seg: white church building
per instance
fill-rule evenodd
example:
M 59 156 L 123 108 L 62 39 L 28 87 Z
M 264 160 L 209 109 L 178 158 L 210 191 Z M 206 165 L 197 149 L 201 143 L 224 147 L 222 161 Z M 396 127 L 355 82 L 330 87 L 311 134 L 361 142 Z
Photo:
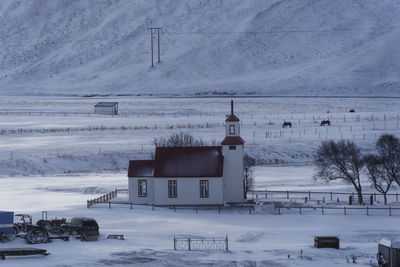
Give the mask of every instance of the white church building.
M 240 135 L 240 120 L 233 112 L 233 100 L 231 106 L 231 114 L 225 119 L 225 137 L 220 146 L 188 147 L 156 147 L 154 160 L 130 160 L 128 169 L 129 197 L 131 204 L 144 204 L 160 206 L 197 205 L 222 205 L 228 203 L 240 203 L 244 201 L 244 179 L 243 164 L 244 142 Z

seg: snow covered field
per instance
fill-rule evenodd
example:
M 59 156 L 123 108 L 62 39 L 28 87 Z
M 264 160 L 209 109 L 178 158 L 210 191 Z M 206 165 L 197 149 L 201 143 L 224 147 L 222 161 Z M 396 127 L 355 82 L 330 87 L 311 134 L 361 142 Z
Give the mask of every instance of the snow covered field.
M 105 100 L 120 102 L 120 115 L 116 117 L 93 115 L 93 104 L 105 99 L 93 98 L 1 97 L 0 105 L 0 174 L 17 175 L 86 171 L 118 170 L 126 168 L 128 158 L 147 158 L 154 149 L 152 142 L 154 138 L 168 135 L 174 132 L 186 131 L 209 142 L 222 140 L 224 133 L 223 122 L 230 109 L 228 98 L 145 98 L 123 97 Z M 389 133 L 399 136 L 400 108 L 400 98 L 235 98 L 235 110 L 242 122 L 241 134 L 246 142 L 246 149 L 249 154 L 266 164 L 277 163 L 310 162 L 315 148 L 323 139 L 352 139 L 366 151 L 371 150 L 372 146 L 381 133 Z M 331 122 L 331 127 L 320 127 L 319 123 L 328 118 Z M 281 128 L 283 121 L 292 121 L 293 128 Z M 355 109 L 356 113 L 349 113 L 349 109 Z
M 383 237 L 399 239 L 400 233 L 397 229 L 399 216 L 369 216 L 353 213 L 346 216 L 339 212 L 328 212 L 324 215 L 312 212 L 301 215 L 290 212 L 274 215 L 269 213 L 249 214 L 247 210 L 235 211 L 223 210 L 220 215 L 216 210 L 179 209 L 175 212 L 167 208 L 158 208 L 154 211 L 149 207 L 116 205 L 109 209 L 107 205 L 97 205 L 87 210 L 86 201 L 118 188 L 127 188 L 126 168 L 129 159 L 150 157 L 153 150 L 152 139 L 157 136 L 164 136 L 177 131 L 187 131 L 208 141 L 222 140 L 224 133 L 223 122 L 230 109 L 228 98 L 139 98 L 123 97 L 107 100 L 120 102 L 121 115 L 113 117 L 92 114 L 93 105 L 103 99 L 91 98 L 3 97 L 0 101 L 0 210 L 31 213 L 37 221 L 42 210 L 47 210 L 50 217 L 90 216 L 100 223 L 101 238 L 98 242 L 86 243 L 75 240 L 68 242 L 59 240 L 38 246 L 49 250 L 49 257 L 9 258 L 1 265 L 18 266 L 29 264 L 35 266 L 102 266 L 106 265 L 169 266 L 205 265 L 236 266 L 346 266 L 346 258 L 356 254 L 360 266 L 367 266 L 374 261 L 378 242 Z M 322 140 L 346 138 L 353 140 L 366 152 L 371 150 L 376 139 L 382 133 L 387 132 L 399 136 L 400 99 L 392 98 L 235 98 L 235 112 L 242 121 L 242 136 L 246 142 L 246 151 L 261 162 L 270 165 L 256 167 L 256 189 L 287 190 L 353 191 L 342 183 L 322 184 L 313 182 L 312 152 Z M 230 252 L 173 252 L 173 235 L 211 237 L 228 235 Z M 312 248 L 314 235 L 337 235 L 341 240 L 341 250 Z M 126 241 L 105 239 L 108 234 L 125 234 Z M 11 247 L 27 246 L 22 239 L 0 245 Z M 319 127 L 320 120 L 330 118 L 331 127 Z M 282 129 L 282 121 L 291 121 L 294 127 Z M 372 191 L 366 182 L 363 190 Z M 301 249 L 306 257 L 299 259 Z M 348 113 L 349 109 L 355 109 L 357 113 Z
M 346 266 L 346 256 L 357 255 L 359 266 L 369 266 L 370 261 L 374 262 L 378 242 L 382 237 L 398 239 L 400 235 L 398 229 L 399 217 L 331 214 L 326 215 L 268 214 L 249 214 L 247 210 L 239 211 L 222 211 L 220 215 L 216 210 L 199 210 L 197 214 L 193 209 L 179 209 L 175 212 L 167 208 L 156 208 L 153 212 L 151 207 L 135 206 L 130 211 L 129 206 L 113 205 L 111 209 L 102 204 L 86 209 L 86 200 L 118 188 L 126 188 L 127 184 L 126 172 L 121 173 L 105 173 L 36 177 L 12 177 L 0 179 L 0 187 L 3 191 L 0 195 L 0 209 L 32 214 L 35 221 L 39 219 L 41 210 L 47 210 L 50 217 L 90 216 L 96 219 L 100 226 L 101 237 L 99 241 L 89 243 L 73 240 L 66 242 L 59 240 L 35 246 L 46 249 L 52 254 L 46 257 L 8 258 L 1 265 L 8 266 L 19 266 L 28 264 L 32 266 L 123 266 L 127 265 L 142 266 L 202 266 L 206 265 L 231 266 Z M 299 190 L 301 184 L 312 184 L 311 167 L 291 167 L 290 172 L 297 174 L 295 178 L 286 175 L 290 169 L 286 167 L 259 167 L 257 171 L 257 183 L 258 188 L 280 189 L 275 182 L 267 183 L 268 177 L 281 178 L 288 187 Z M 173 239 L 174 235 L 180 236 L 209 237 L 228 235 L 230 252 L 173 252 Z M 312 248 L 314 235 L 338 235 L 341 242 L 341 250 Z M 1 244 L 1 247 L 23 247 L 28 246 L 21 238 L 9 243 Z M 124 234 L 126 240 L 122 241 L 105 239 L 108 234 Z M 305 258 L 299 258 L 301 249 Z

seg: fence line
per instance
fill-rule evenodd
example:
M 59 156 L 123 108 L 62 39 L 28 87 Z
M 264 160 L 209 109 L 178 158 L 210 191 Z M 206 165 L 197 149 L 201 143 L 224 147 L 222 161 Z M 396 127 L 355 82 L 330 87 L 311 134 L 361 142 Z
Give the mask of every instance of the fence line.
M 230 212 L 235 209 L 242 210 L 247 212 L 248 210 L 248 214 L 253 215 L 255 214 L 255 208 L 253 204 L 243 206 L 239 206 L 225 207 L 222 205 L 214 205 L 210 206 L 204 205 L 200 206 L 192 205 L 182 205 L 184 206 L 176 205 L 157 205 L 151 204 L 153 205 L 145 204 L 135 204 L 129 201 L 113 201 L 109 200 L 107 203 L 107 201 L 103 202 L 97 202 L 94 204 L 101 203 L 108 204 L 108 208 L 111 209 L 113 204 L 114 205 L 128 205 L 132 211 L 134 205 L 135 206 L 144 206 L 151 207 L 153 211 L 154 211 L 156 207 L 167 208 L 174 211 L 175 212 L 180 209 L 186 209 L 184 210 L 191 209 L 196 213 L 203 209 L 210 210 L 214 210 L 218 211 L 218 215 L 219 214 L 225 210 L 227 210 Z M 118 192 L 124 191 L 128 192 L 128 189 L 116 189 L 116 191 L 120 191 Z
M 251 194 L 251 198 L 253 201 L 259 199 L 259 196 L 265 197 L 265 199 L 272 198 L 270 199 L 276 198 L 280 198 L 287 199 L 296 198 L 292 196 L 296 194 L 299 199 L 301 194 L 304 199 L 305 197 L 305 201 L 314 200 L 318 200 L 323 202 L 328 201 L 338 201 L 340 198 L 334 199 L 338 196 L 351 196 L 355 204 L 357 197 L 357 192 L 342 192 L 310 191 L 293 191 L 285 190 L 287 191 L 281 190 L 252 190 L 247 193 Z M 362 193 L 363 199 L 371 199 L 376 202 L 378 198 L 384 200 L 384 195 L 380 193 L 372 192 L 370 193 Z M 397 203 L 399 203 L 399 199 L 400 195 L 399 193 L 388 193 L 386 195 L 388 199 L 393 199 Z M 321 198 L 315 198 L 314 195 L 319 195 Z
M 179 129 L 186 128 L 184 129 L 197 128 L 209 128 L 223 126 L 223 124 L 219 123 L 211 123 L 205 122 L 207 123 L 193 123 L 170 125 L 166 125 L 162 126 L 155 124 L 152 126 L 127 126 L 123 125 L 118 127 L 107 127 L 103 125 L 99 126 L 78 127 L 56 128 L 33 128 L 29 129 L 25 128 L 13 129 L 1 129 L 0 134 L 3 135 L 17 134 L 38 133 L 46 134 L 49 133 L 59 133 L 80 132 L 103 131 L 115 131 L 138 130 L 164 129 Z
M 97 198 L 91 200 L 87 200 L 87 208 L 89 208 L 94 205 L 100 203 L 106 203 L 110 201 L 112 199 L 116 197 L 117 197 L 118 191 L 122 191 L 121 190 L 115 189 L 115 190 L 110 192 L 110 193 L 103 195 Z
M 278 204 L 276 208 L 278 216 L 279 215 L 281 214 L 281 209 L 298 209 L 299 213 L 299 214 L 303 214 L 303 211 L 308 209 L 317 211 L 319 209 L 321 210 L 321 214 L 324 215 L 326 210 L 343 210 L 343 214 L 348 215 L 349 210 L 362 210 L 364 211 L 364 215 L 370 216 L 371 214 L 372 216 L 371 211 L 376 210 L 386 211 L 388 216 L 394 216 L 393 211 L 400 210 L 400 207 L 377 207 L 363 206 L 365 207 L 359 206 L 358 207 L 350 206 L 337 207 L 331 206 L 303 206 L 301 205 L 297 207 L 287 207 L 283 205 Z M 397 215 L 400 216 L 400 214 Z

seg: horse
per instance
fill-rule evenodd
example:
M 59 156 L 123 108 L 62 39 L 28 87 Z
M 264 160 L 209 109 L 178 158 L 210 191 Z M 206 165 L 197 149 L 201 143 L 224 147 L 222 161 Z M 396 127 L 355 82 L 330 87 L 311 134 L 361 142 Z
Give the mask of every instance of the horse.
M 292 123 L 290 122 L 285 122 L 282 124 L 282 128 L 284 128 L 288 127 L 292 128 Z
M 322 122 L 321 120 L 320 126 L 325 126 L 326 125 L 330 126 L 330 121 L 328 120 L 323 120 Z

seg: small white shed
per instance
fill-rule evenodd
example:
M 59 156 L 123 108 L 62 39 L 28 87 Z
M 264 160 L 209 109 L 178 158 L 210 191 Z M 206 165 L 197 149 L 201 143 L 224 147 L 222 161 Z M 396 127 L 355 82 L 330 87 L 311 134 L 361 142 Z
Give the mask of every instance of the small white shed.
M 118 102 L 98 102 L 94 107 L 95 114 L 114 115 L 118 115 Z

